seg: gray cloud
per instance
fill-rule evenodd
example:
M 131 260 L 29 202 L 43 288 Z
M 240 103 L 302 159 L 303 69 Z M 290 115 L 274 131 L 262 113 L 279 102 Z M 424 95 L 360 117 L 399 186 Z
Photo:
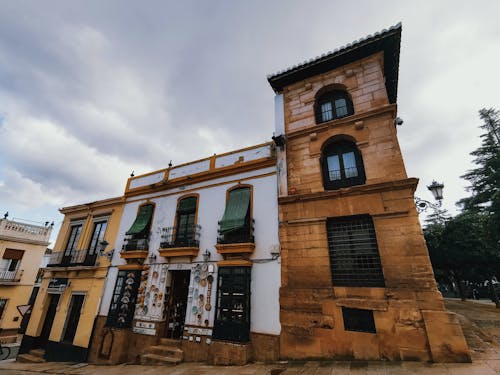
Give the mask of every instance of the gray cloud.
M 171 158 L 176 164 L 268 140 L 274 131 L 273 94 L 265 76 L 401 21 L 403 25 L 399 94 L 399 115 L 406 120 L 398 132 L 409 175 L 422 177 L 418 195 L 431 199 L 424 186 L 434 178 L 445 181 L 446 205 L 450 208 L 463 195 L 465 183 L 457 177 L 471 167 L 468 153 L 479 144 L 477 110 L 483 106 L 499 106 L 496 64 L 500 57 L 500 29 L 493 15 L 499 13 L 500 5 L 482 2 L 460 6 L 451 1 L 431 5 L 369 2 L 348 4 L 326 1 L 313 2 L 287 1 L 239 3 L 229 1 L 201 2 L 57 1 L 34 2 L 18 1 L 3 3 L 0 15 L 0 206 L 36 219 L 33 215 L 55 216 L 56 207 L 121 194 L 130 171 L 141 173 L 166 166 Z

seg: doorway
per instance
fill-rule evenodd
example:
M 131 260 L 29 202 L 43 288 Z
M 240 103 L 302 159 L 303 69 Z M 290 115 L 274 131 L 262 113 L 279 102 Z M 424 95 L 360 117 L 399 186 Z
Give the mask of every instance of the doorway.
M 164 336 L 165 338 L 180 339 L 183 333 L 186 316 L 186 313 L 190 278 L 190 270 L 179 270 L 175 271 L 171 271 L 171 283 L 170 287 L 167 287 L 166 294 L 166 300 L 165 304 L 166 308 L 166 326 Z
M 66 327 L 64 335 L 63 340 L 68 343 L 73 343 L 80 317 L 81 310 L 84 302 L 85 295 L 72 295 L 69 312 L 70 312 L 67 318 Z
M 60 297 L 60 294 L 48 294 L 49 301 L 45 318 L 44 324 L 39 338 L 39 344 L 40 348 L 45 349 L 48 342 L 53 323 Z

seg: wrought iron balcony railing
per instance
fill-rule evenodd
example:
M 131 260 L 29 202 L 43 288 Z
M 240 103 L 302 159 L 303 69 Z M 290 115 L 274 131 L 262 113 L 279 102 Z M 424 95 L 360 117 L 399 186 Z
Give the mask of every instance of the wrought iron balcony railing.
M 122 251 L 133 251 L 137 250 L 144 251 L 148 251 L 149 249 L 149 238 L 135 238 L 132 236 L 126 236 L 124 242 L 125 240 L 125 242 L 122 247 Z
M 160 244 L 160 248 L 164 249 L 167 248 L 190 247 L 199 247 L 199 241 L 201 230 L 201 225 L 192 225 L 177 227 L 167 227 L 161 229 L 161 235 L 162 241 Z
M 0 271 L 0 282 L 5 281 L 9 282 L 13 282 L 20 281 L 23 274 L 24 270 L 17 270 L 11 271 L 5 270 L 7 271 Z
M 65 251 L 57 251 L 51 254 L 47 267 L 62 267 L 85 266 L 93 266 L 97 265 L 97 259 L 98 255 L 97 252 L 90 253 L 89 250 L 72 250 L 69 254 L 65 254 Z
M 245 243 L 254 243 L 254 219 L 252 219 L 241 228 L 236 230 L 234 230 L 229 232 L 221 233 L 220 227 L 221 223 L 220 220 L 218 223 L 219 225 L 217 243 L 220 244 Z

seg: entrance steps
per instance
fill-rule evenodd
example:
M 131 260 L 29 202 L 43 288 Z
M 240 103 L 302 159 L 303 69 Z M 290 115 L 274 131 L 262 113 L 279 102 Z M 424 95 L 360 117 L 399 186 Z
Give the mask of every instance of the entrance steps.
M 161 338 L 159 345 L 152 346 L 147 349 L 145 354 L 141 355 L 141 364 L 146 365 L 166 365 L 168 364 L 175 365 L 183 361 L 183 352 L 181 348 L 180 349 L 181 344 L 180 340 L 169 339 Z
M 46 362 L 44 358 L 45 351 L 42 349 L 34 349 L 27 353 L 23 354 L 19 354 L 16 359 L 16 361 L 23 363 L 41 363 Z

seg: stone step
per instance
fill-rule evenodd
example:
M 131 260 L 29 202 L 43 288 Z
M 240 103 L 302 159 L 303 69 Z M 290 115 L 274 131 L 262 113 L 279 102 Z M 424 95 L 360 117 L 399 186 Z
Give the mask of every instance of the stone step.
M 175 347 L 180 348 L 181 346 L 181 340 L 165 338 L 161 338 L 160 341 L 160 345 L 167 346 Z
M 179 358 L 181 361 L 183 358 L 183 350 L 179 348 L 175 347 L 162 345 L 157 345 L 159 346 L 152 346 L 147 349 L 147 352 L 151 354 L 155 354 L 174 358 Z
M 17 362 L 24 363 L 42 363 L 46 361 L 43 358 L 27 353 L 23 354 L 19 354 L 16 359 Z
M 29 354 L 30 354 L 37 357 L 43 358 L 45 354 L 45 351 L 42 349 L 32 349 L 34 350 L 30 350 Z
M 176 358 L 165 356 L 154 354 L 145 354 L 141 356 L 141 364 L 144 365 L 169 365 L 167 364 L 175 365 L 179 364 L 182 360 L 178 358 Z

